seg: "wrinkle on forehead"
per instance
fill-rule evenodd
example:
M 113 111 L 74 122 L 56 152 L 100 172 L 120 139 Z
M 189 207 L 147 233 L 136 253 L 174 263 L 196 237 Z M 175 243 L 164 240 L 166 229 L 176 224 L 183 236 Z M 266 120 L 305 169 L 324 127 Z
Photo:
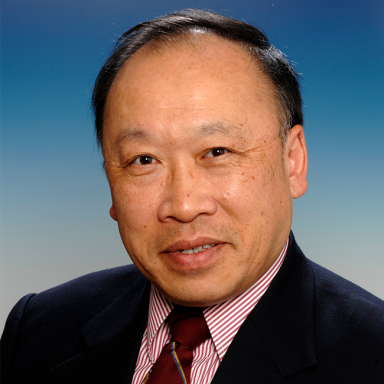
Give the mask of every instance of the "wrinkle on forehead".
M 220 121 L 216 121 L 214 122 L 205 122 L 196 127 L 186 128 L 185 130 L 189 133 L 196 138 L 204 138 L 214 136 L 231 136 L 239 139 L 244 138 L 240 127 L 235 126 L 235 125 Z M 146 130 L 132 127 L 133 128 L 127 128 L 121 131 L 114 142 L 114 146 L 116 147 L 123 143 L 127 143 L 135 141 L 147 142 L 152 139 L 154 135 Z

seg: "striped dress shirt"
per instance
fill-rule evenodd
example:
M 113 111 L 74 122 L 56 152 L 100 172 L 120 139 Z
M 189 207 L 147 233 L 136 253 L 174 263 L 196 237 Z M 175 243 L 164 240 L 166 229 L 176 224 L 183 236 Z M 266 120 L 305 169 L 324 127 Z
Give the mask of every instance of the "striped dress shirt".
M 288 246 L 288 239 L 282 252 L 266 273 L 251 287 L 240 295 L 225 302 L 206 308 L 203 313 L 212 337 L 203 343 L 194 350 L 191 372 L 191 384 L 209 384 L 213 378 L 231 343 L 242 324 L 264 294 L 281 266 L 285 257 Z M 174 306 L 152 285 L 150 296 L 148 320 L 147 326 L 144 333 L 134 374 L 132 384 L 141 384 L 146 374 L 151 368 L 158 358 L 164 345 L 171 341 L 168 323 L 164 322 Z

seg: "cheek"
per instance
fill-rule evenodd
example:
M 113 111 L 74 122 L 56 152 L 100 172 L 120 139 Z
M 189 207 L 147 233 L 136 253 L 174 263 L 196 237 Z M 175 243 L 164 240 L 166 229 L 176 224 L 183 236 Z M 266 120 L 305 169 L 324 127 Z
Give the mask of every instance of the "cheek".
M 253 207 L 261 203 L 261 199 L 265 199 L 266 195 L 265 191 L 268 187 L 268 173 L 264 168 L 260 167 L 251 166 L 249 167 L 239 168 L 233 173 L 224 178 L 220 184 L 219 190 L 221 194 L 222 201 L 228 208 L 232 207 L 233 213 L 241 215 L 245 212 L 253 210 Z
M 157 215 L 156 208 L 157 195 L 159 188 L 148 186 L 139 188 L 134 185 L 126 183 L 122 183 L 112 188 L 112 197 L 117 213 L 119 224 L 119 226 L 135 232 L 140 231 L 145 231 L 154 221 Z
M 265 162 L 256 162 L 245 167 L 240 167 L 234 173 L 223 179 L 220 185 L 220 197 L 223 207 L 231 216 L 237 218 L 241 225 L 264 226 L 280 211 L 289 193 L 289 188 L 287 189 L 284 173 L 280 164 L 271 161 Z

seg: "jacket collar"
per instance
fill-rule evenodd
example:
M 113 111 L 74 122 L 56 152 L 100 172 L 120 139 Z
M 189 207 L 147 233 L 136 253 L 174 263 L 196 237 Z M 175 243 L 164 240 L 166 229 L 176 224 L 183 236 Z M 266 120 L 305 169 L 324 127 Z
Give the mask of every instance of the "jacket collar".
M 251 377 L 258 377 L 261 383 L 269 382 L 278 383 L 281 379 L 306 369 L 316 364 L 314 332 L 314 305 L 315 291 L 314 274 L 312 268 L 296 243 L 292 232 L 289 239 L 289 246 L 285 260 L 267 291 L 243 324 L 228 350 L 214 378 L 212 383 L 232 383 Z

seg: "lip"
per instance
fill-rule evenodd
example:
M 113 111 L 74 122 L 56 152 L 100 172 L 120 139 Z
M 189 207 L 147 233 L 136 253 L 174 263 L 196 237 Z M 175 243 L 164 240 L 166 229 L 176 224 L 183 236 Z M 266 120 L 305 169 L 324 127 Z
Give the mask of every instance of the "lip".
M 221 254 L 220 250 L 226 243 L 217 239 L 208 237 L 201 237 L 193 240 L 180 240 L 174 243 L 166 249 L 163 253 L 166 257 L 166 262 L 172 270 L 178 271 L 181 273 L 195 273 L 198 271 L 204 271 L 208 268 L 212 267 L 217 261 Z M 184 254 L 177 251 L 198 247 L 206 244 L 216 244 L 216 246 L 206 249 L 194 254 Z
M 165 249 L 163 252 L 168 253 L 172 253 L 176 252 L 180 250 L 184 250 L 194 248 L 208 244 L 222 244 L 223 242 L 217 239 L 212 238 L 208 237 L 199 237 L 199 238 L 192 240 L 181 240 L 177 241 Z

